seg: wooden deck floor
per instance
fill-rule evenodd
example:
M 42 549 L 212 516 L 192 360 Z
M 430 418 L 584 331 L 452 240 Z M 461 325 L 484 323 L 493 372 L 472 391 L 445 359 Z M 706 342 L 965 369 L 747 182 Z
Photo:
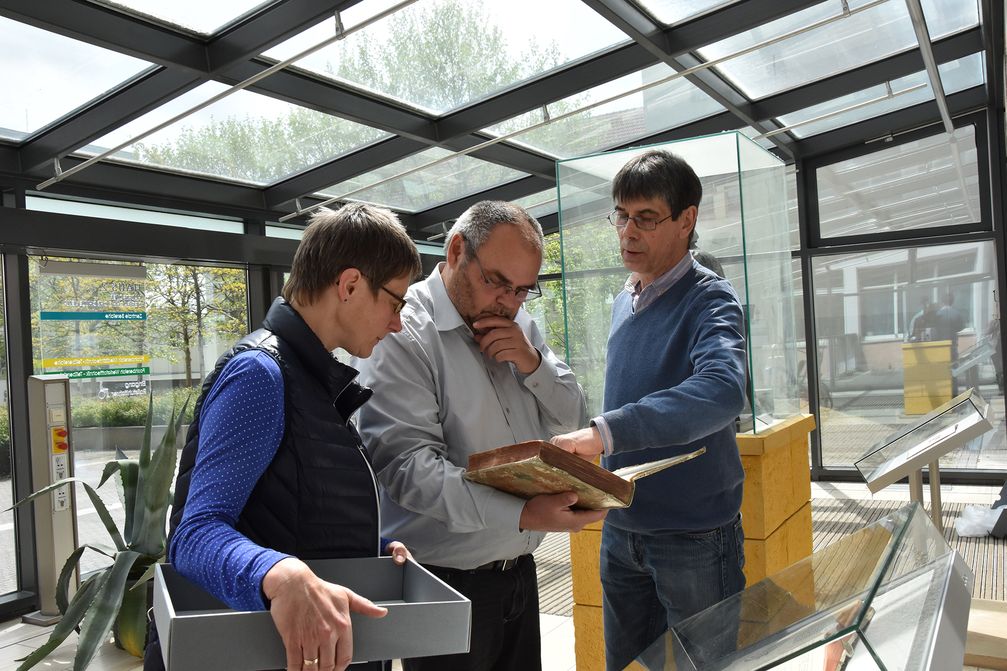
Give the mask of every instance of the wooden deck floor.
M 965 507 L 963 503 L 945 503 L 943 507 L 945 536 L 951 546 L 960 554 L 975 573 L 974 597 L 1006 602 L 1005 579 L 1007 572 L 1007 539 L 981 538 L 960 538 L 954 531 L 954 521 Z M 814 499 L 812 503 L 813 547 L 816 551 L 825 547 L 840 537 L 862 528 L 902 506 L 905 502 L 885 500 L 828 499 Z M 541 613 L 570 616 L 573 607 L 569 553 L 569 535 L 552 532 L 534 554 L 538 572 Z

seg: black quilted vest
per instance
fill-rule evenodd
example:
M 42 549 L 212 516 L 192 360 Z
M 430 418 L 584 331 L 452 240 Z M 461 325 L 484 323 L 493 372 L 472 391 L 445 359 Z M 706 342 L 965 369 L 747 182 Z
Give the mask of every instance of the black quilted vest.
M 349 417 L 371 396 L 371 390 L 352 382 L 358 371 L 334 359 L 295 310 L 281 298 L 277 298 L 269 309 L 262 328 L 244 337 L 234 348 L 220 358 L 204 382 L 181 456 L 170 523 L 169 542 L 182 517 L 198 447 L 200 414 L 203 401 L 227 361 L 243 350 L 258 349 L 275 358 L 283 374 L 285 401 L 285 430 L 279 449 L 252 492 L 235 528 L 258 544 L 305 559 L 375 556 L 379 553 L 379 527 L 376 486 L 369 460 Z

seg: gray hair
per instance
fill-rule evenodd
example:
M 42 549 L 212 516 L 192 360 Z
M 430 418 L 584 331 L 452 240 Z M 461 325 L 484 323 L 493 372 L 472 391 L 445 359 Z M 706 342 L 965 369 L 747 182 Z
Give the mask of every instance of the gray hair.
M 519 226 L 524 234 L 525 239 L 541 256 L 544 248 L 544 238 L 541 226 L 538 221 L 520 206 L 506 201 L 480 201 L 468 208 L 455 222 L 449 231 L 445 243 L 445 250 L 449 247 L 456 236 L 461 236 L 466 241 L 471 252 L 477 251 L 488 239 L 492 231 L 499 225 L 503 224 Z

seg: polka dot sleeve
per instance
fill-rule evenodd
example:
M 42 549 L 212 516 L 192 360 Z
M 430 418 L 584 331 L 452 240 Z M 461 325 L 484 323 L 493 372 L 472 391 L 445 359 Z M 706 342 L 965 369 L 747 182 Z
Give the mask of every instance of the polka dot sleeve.
M 238 354 L 227 363 L 205 399 L 201 412 L 199 446 L 183 517 L 174 535 L 168 557 L 178 571 L 233 608 L 243 610 L 261 610 L 267 608 L 261 590 L 262 578 L 275 563 L 288 556 L 254 543 L 233 528 L 257 482 L 276 454 L 284 432 L 284 392 L 282 375 L 276 361 L 262 351 L 253 350 Z

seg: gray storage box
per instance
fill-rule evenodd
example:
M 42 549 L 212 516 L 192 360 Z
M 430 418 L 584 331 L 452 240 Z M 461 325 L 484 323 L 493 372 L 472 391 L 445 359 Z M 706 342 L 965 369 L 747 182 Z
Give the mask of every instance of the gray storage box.
M 467 652 L 469 648 L 471 602 L 414 561 L 408 561 L 404 566 L 396 565 L 391 557 L 308 561 L 308 565 L 323 579 L 342 585 L 388 609 L 388 615 L 377 619 L 352 613 L 354 662 L 416 657 Z M 268 611 L 234 611 L 178 573 L 168 564 L 156 566 L 153 609 L 167 671 L 255 671 L 286 668 L 284 646 Z

